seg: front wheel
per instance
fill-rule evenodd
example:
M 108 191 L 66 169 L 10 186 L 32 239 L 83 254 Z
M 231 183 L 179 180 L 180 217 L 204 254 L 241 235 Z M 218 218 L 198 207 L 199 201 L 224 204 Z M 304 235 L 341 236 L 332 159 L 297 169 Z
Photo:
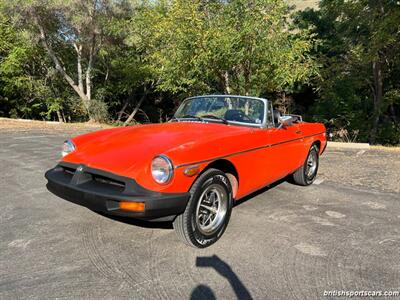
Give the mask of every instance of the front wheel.
M 316 177 L 318 169 L 319 163 L 319 151 L 317 146 L 313 145 L 310 149 L 307 157 L 303 165 L 294 173 L 293 174 L 293 179 L 296 184 L 300 185 L 305 186 L 309 185 L 313 183 Z
M 191 246 L 199 248 L 204 248 L 209 246 L 216 242 L 223 234 L 229 222 L 232 206 L 232 190 L 229 179 L 222 171 L 215 169 L 207 169 L 195 182 L 190 190 L 191 197 L 183 214 L 177 216 L 173 223 L 173 226 L 179 238 L 185 243 Z

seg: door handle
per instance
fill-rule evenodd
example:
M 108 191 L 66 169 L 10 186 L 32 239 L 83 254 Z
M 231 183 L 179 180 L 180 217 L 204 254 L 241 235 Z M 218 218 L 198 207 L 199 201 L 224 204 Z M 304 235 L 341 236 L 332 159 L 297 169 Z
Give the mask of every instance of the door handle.
M 294 133 L 298 134 L 301 134 L 302 132 L 303 131 L 299 130 Z

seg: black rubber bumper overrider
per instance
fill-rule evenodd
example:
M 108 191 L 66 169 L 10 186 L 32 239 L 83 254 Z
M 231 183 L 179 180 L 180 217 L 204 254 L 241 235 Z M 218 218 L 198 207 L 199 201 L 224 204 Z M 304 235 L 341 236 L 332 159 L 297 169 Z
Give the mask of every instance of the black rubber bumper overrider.
M 112 215 L 124 216 L 151 220 L 170 216 L 174 216 L 183 212 L 190 196 L 190 193 L 161 193 L 152 191 L 144 188 L 137 183 L 134 179 L 117 175 L 112 173 L 82 165 L 60 162 L 57 166 L 47 171 L 44 175 L 48 181 L 47 186 L 48 190 L 54 194 L 66 200 L 86 207 L 92 210 L 101 212 Z M 145 212 L 136 212 L 121 210 L 118 203 L 122 201 L 137 202 L 145 202 Z

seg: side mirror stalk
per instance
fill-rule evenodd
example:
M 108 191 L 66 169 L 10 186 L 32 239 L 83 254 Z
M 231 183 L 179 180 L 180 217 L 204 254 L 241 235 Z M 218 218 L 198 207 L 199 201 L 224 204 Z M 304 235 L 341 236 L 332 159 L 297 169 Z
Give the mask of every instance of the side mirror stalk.
M 293 125 L 294 119 L 292 116 L 281 116 L 278 118 L 279 126 L 278 128 L 282 128 Z

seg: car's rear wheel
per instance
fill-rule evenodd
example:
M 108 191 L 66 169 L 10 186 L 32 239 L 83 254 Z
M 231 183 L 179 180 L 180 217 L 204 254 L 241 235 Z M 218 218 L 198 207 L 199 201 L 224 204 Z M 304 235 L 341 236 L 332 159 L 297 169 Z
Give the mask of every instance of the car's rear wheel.
M 177 216 L 173 223 L 173 226 L 179 238 L 185 243 L 191 246 L 199 248 L 204 248 L 209 246 L 216 242 L 223 234 L 228 224 L 232 207 L 232 190 L 229 179 L 222 171 L 215 169 L 208 169 L 194 183 L 190 191 L 191 197 L 183 214 Z
M 316 177 L 318 169 L 319 163 L 319 150 L 317 146 L 316 145 L 312 145 L 310 149 L 306 159 L 303 165 L 294 173 L 293 174 L 293 179 L 296 184 L 300 185 L 305 186 L 309 185 L 313 183 Z

